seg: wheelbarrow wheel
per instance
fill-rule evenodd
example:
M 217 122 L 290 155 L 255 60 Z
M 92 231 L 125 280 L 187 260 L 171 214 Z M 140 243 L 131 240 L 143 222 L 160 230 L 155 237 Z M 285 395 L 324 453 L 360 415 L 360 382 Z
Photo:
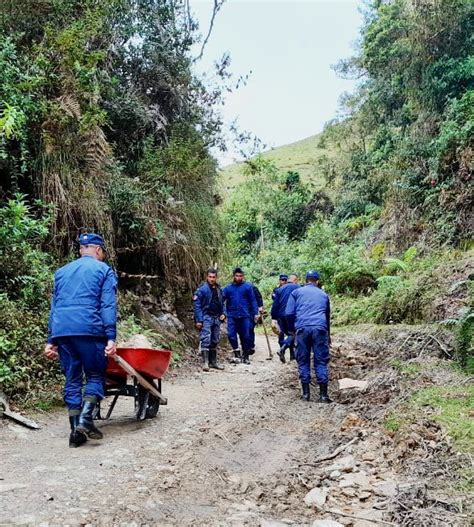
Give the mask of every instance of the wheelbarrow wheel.
M 160 400 L 137 382 L 136 387 L 136 393 L 135 402 L 136 416 L 138 420 L 142 420 L 156 417 L 159 410 Z M 156 386 L 161 391 L 161 384 L 160 380 L 157 381 L 149 379 L 150 382 Z

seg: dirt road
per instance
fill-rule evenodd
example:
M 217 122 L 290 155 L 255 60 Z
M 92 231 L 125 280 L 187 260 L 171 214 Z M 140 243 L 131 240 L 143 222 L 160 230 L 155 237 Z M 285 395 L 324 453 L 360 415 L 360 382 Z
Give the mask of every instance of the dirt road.
M 342 404 L 322 405 L 300 401 L 295 363 L 282 365 L 277 357 L 268 362 L 264 339 L 259 337 L 257 352 L 250 366 L 226 364 L 225 372 L 194 373 L 164 383 L 164 391 L 170 405 L 161 408 L 157 419 L 140 422 L 134 420 L 131 400 L 122 402 L 116 409 L 112 420 L 101 425 L 105 436 L 103 441 L 90 441 L 79 449 L 69 449 L 67 445 L 67 417 L 62 413 L 37 417 L 42 425 L 41 431 L 32 431 L 3 422 L 0 427 L 0 525 L 259 525 L 263 526 L 300 525 L 338 525 L 319 523 L 315 520 L 331 519 L 345 525 L 365 526 L 386 525 L 387 506 L 408 482 L 395 473 L 390 457 L 393 446 L 367 415 L 362 415 L 359 392 Z M 354 373 L 361 373 L 366 365 L 353 359 Z M 343 445 L 349 445 L 332 459 L 321 460 Z M 320 505 L 304 503 L 311 488 L 313 499 Z M 342 375 L 348 372 L 345 361 L 338 366 Z M 449 525 L 464 525 L 460 515 Z M 336 356 L 345 344 L 335 344 Z

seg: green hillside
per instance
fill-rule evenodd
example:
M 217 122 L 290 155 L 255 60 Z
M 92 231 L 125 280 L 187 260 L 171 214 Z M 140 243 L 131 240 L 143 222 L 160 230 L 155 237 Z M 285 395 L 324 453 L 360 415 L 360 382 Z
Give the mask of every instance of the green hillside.
M 278 168 L 282 170 L 290 170 L 299 172 L 303 180 L 313 182 L 318 186 L 324 186 L 324 180 L 322 172 L 319 162 L 323 156 L 330 156 L 331 151 L 324 147 L 319 147 L 321 133 L 290 144 L 281 146 L 265 152 L 262 155 L 263 158 L 273 161 Z M 224 168 L 221 172 L 221 184 L 223 188 L 227 190 L 235 188 L 243 179 L 243 170 L 246 163 L 237 163 Z

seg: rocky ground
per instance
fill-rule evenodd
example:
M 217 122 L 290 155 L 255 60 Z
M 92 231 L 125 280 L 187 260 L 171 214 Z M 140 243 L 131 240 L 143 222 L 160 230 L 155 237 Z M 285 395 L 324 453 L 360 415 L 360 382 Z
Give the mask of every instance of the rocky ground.
M 103 423 L 104 441 L 90 441 L 80 449 L 68 449 L 65 413 L 34 415 L 43 428 L 33 432 L 3 420 L 0 424 L 0 525 L 128 525 L 252 525 L 261 526 L 308 525 L 318 527 L 393 525 L 408 526 L 470 526 L 470 496 L 457 490 L 458 471 L 472 460 L 453 449 L 449 439 L 428 413 L 410 426 L 406 434 L 388 433 L 381 423 L 409 396 L 406 381 L 398 370 L 389 365 L 393 358 L 408 363 L 424 361 L 423 373 L 408 381 L 420 385 L 438 382 L 440 363 L 450 347 L 437 336 L 408 330 L 389 332 L 376 339 L 364 328 L 339 334 L 334 340 L 331 393 L 335 400 L 334 405 L 301 402 L 294 363 L 281 364 L 276 356 L 270 362 L 263 337 L 258 339 L 258 349 L 251 366 L 226 364 L 225 372 L 203 373 L 193 368 L 168 376 L 163 390 L 169 401 L 155 419 L 139 422 L 134 419 L 131 400 L 123 400 L 117 407 L 111 420 Z M 345 378 L 368 382 L 357 388 L 338 389 L 338 380 Z M 453 369 L 452 382 L 459 382 Z

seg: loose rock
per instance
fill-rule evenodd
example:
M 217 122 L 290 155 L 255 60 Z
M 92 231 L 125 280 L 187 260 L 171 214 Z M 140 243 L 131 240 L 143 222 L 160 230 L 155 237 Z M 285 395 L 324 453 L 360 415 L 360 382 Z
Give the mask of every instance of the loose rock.
M 328 519 L 323 519 L 319 520 L 315 520 L 312 525 L 312 527 L 345 527 L 339 522 L 334 520 Z
M 327 499 L 328 493 L 327 489 L 323 488 L 316 487 L 307 493 L 304 499 L 305 503 L 309 506 L 315 506 L 321 508 L 325 503 Z

